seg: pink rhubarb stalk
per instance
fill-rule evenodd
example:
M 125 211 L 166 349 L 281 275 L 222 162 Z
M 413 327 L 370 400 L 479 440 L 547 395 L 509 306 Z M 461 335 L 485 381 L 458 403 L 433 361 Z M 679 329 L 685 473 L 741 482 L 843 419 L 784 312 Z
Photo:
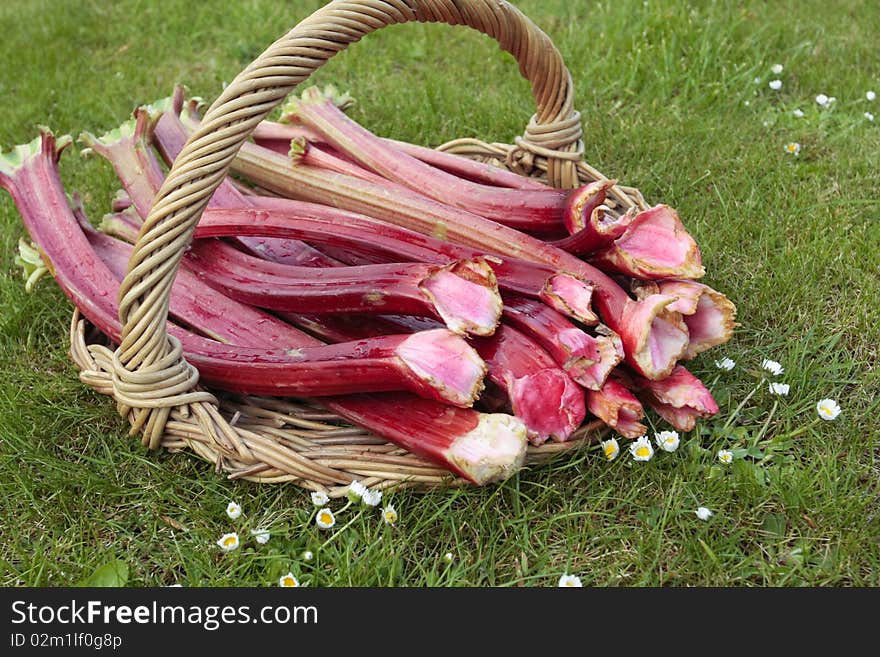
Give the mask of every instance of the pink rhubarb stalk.
M 429 165 L 461 178 L 485 185 L 515 189 L 544 191 L 549 190 L 549 186 L 532 178 L 514 173 L 496 166 L 451 153 L 388 138 L 380 138 L 384 141 Z M 323 150 L 331 148 L 321 134 L 305 126 L 264 120 L 256 128 L 252 134 L 254 141 L 260 145 L 283 154 L 287 153 L 291 140 L 302 139 L 311 144 L 320 144 Z M 296 120 L 294 116 L 282 116 L 282 121 Z
M 593 390 L 601 388 L 610 373 L 623 358 L 623 352 L 619 337 L 614 334 L 591 336 L 576 326 L 564 316 L 543 304 L 527 299 L 508 295 L 504 297 L 503 317 L 506 322 L 536 339 L 559 365 L 580 385 Z
M 731 337 L 735 326 L 736 307 L 725 295 L 704 284 L 692 281 L 669 280 L 659 282 L 660 293 L 678 297 L 677 301 L 669 307 L 673 310 L 681 313 L 689 331 L 689 344 L 683 358 L 690 359 L 712 347 L 726 343 Z
M 332 100 L 313 87 L 303 91 L 300 98 L 291 97 L 285 108 L 286 115 L 322 134 L 335 148 L 381 176 L 441 202 L 461 208 L 511 227 L 535 233 L 554 233 L 563 228 L 563 214 L 570 191 L 551 188 L 538 191 L 493 187 L 472 182 L 428 165 L 381 139 L 346 116 Z
M 638 278 L 655 280 L 670 278 L 696 279 L 705 274 L 698 245 L 684 227 L 676 211 L 665 205 L 657 205 L 636 215 L 629 224 L 623 234 L 610 245 L 590 256 L 590 262 L 599 267 Z
M 480 335 L 491 335 L 500 318 L 502 305 L 492 269 L 482 261 L 458 261 L 442 266 L 414 263 L 325 268 L 295 267 L 269 262 L 250 256 L 216 240 L 200 240 L 193 243 L 185 257 L 204 280 L 234 299 L 267 309 L 309 313 L 343 313 L 408 314 L 440 318 L 453 332 Z
M 556 441 L 564 441 L 580 426 L 586 414 L 584 392 L 565 372 L 558 367 L 550 355 L 530 339 L 510 326 L 502 324 L 492 337 L 475 339 L 475 347 L 488 366 L 490 379 L 507 394 L 514 415 L 522 420 L 527 428 L 529 440 L 538 446 L 550 438 Z
M 271 238 L 288 238 L 336 247 L 374 257 L 383 262 L 404 260 L 440 264 L 448 263 L 454 260 L 477 259 L 483 255 L 479 250 L 447 242 L 372 218 L 326 206 L 284 199 L 264 199 L 259 201 L 265 209 L 246 209 L 206 208 L 196 228 L 195 237 L 256 236 Z M 591 289 L 574 276 L 559 272 L 549 267 L 514 258 L 486 257 L 495 274 L 500 288 L 542 301 L 563 313 L 587 324 L 595 324 L 598 320 L 590 308 Z
M 552 245 L 574 255 L 587 256 L 607 246 L 622 235 L 633 220 L 637 215 L 637 210 L 632 208 L 619 217 L 613 216 L 605 205 L 600 205 L 590 210 L 589 218 L 583 228 L 567 237 L 552 241 Z
M 677 430 L 687 432 L 693 430 L 698 419 L 710 417 L 716 414 L 719 409 L 710 392 L 701 381 L 684 367 L 678 364 L 667 378 L 657 381 L 651 381 L 641 377 L 634 377 L 633 382 L 634 388 L 643 402 L 649 406 Z
M 621 383 L 615 379 L 608 379 L 600 390 L 588 390 L 586 394 L 587 407 L 590 413 L 596 416 L 624 437 L 634 439 L 644 435 L 647 431 L 647 427 L 639 422 L 644 416 L 644 410 L 638 399 Z

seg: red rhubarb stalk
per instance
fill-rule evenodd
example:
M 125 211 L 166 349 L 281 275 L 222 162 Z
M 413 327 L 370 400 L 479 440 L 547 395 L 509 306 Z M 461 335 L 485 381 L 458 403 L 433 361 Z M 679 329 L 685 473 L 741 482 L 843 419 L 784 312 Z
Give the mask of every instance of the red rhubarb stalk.
M 563 214 L 570 191 L 551 188 L 539 191 L 502 188 L 478 184 L 432 167 L 379 138 L 346 116 L 331 99 L 314 87 L 304 90 L 300 98 L 291 97 L 284 109 L 286 115 L 322 134 L 335 148 L 381 176 L 446 204 L 461 208 L 511 227 L 535 233 L 554 233 L 563 228 Z
M 233 299 L 266 309 L 310 313 L 346 313 L 407 314 L 440 318 L 453 332 L 477 335 L 491 335 L 500 319 L 502 304 L 492 269 L 482 260 L 455 261 L 447 265 L 431 265 L 420 263 L 403 263 L 325 268 L 296 267 L 263 261 L 216 240 L 197 240 L 184 256 L 204 280 Z
M 545 191 L 551 188 L 547 185 L 531 178 L 517 174 L 493 165 L 450 153 L 402 141 L 385 138 L 380 139 L 429 165 L 461 178 L 486 185 L 515 189 Z M 279 123 L 263 120 L 252 133 L 255 143 L 286 155 L 291 140 L 302 139 L 311 144 L 320 144 L 323 149 L 331 148 L 321 134 L 302 125 Z M 282 117 L 282 121 L 291 120 L 295 117 Z
M 679 431 L 690 431 L 694 429 L 697 420 L 715 415 L 719 409 L 710 392 L 701 381 L 684 367 L 678 364 L 669 376 L 659 381 L 653 381 L 637 376 L 633 378 L 633 386 L 641 400 Z
M 550 438 L 556 441 L 565 441 L 583 421 L 586 411 L 583 391 L 553 360 L 541 347 L 513 328 L 502 324 L 492 337 L 475 339 L 475 347 L 489 367 L 489 378 L 507 394 L 514 415 L 522 420 L 527 428 L 530 441 L 538 446 Z
M 477 259 L 482 255 L 479 250 L 447 242 L 356 213 L 342 211 L 332 207 L 284 199 L 264 199 L 261 203 L 274 209 L 246 209 L 206 208 L 194 232 L 196 238 L 242 235 L 289 238 L 337 247 L 374 257 L 383 262 L 402 260 L 442 264 L 458 259 Z M 587 324 L 595 324 L 597 319 L 590 309 L 591 289 L 572 275 L 561 273 L 549 267 L 514 258 L 487 257 L 487 261 L 494 271 L 500 288 L 542 301 L 563 313 Z
M 601 388 L 610 373 L 623 358 L 623 352 L 619 337 L 611 332 L 594 337 L 576 326 L 564 316 L 543 304 L 525 298 L 505 295 L 503 317 L 506 322 L 536 339 L 560 367 L 564 369 L 573 380 L 586 388 L 594 390 Z
M 607 246 L 622 235 L 631 222 L 637 215 L 637 210 L 632 208 L 620 216 L 614 216 L 604 204 L 596 203 L 586 214 L 587 218 L 580 229 L 567 237 L 552 241 L 552 245 L 574 255 L 583 256 L 591 254 Z M 604 200 L 605 190 L 599 196 Z
M 590 262 L 603 268 L 638 278 L 654 280 L 672 278 L 695 279 L 704 275 L 705 270 L 702 264 L 700 250 L 695 240 L 689 235 L 675 210 L 665 205 L 658 205 L 639 213 L 630 221 L 622 235 L 616 239 L 608 246 L 590 256 Z
M 588 410 L 624 437 L 632 439 L 645 435 L 647 427 L 639 422 L 644 416 L 644 410 L 638 399 L 621 383 L 614 379 L 608 379 L 600 390 L 588 390 L 586 394 Z

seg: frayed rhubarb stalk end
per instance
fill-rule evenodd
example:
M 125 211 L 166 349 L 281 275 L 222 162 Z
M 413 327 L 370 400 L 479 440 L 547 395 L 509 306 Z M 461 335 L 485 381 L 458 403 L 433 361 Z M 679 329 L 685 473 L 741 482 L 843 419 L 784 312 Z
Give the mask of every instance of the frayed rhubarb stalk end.
M 544 443 L 548 438 L 558 442 L 566 441 L 580 425 L 586 414 L 584 395 L 578 385 L 563 370 L 547 368 L 518 378 L 509 385 L 508 391 L 514 415 L 522 419 L 527 427 L 529 441 L 536 446 Z
M 689 340 L 688 329 L 680 314 L 669 310 L 668 306 L 677 301 L 677 297 L 659 294 L 648 296 L 639 301 L 631 301 L 626 304 L 620 321 L 621 329 L 619 333 L 622 339 L 627 362 L 640 374 L 651 380 L 661 379 L 670 374 L 677 362 L 686 352 Z
M 420 283 L 420 289 L 428 296 L 437 312 L 448 328 L 456 333 L 486 336 L 493 334 L 501 318 L 503 306 L 494 271 L 483 259 L 456 261 L 435 270 Z
M 42 277 L 51 272 L 42 256 L 37 246 L 24 238 L 20 238 L 18 245 L 18 253 L 13 260 L 15 264 L 22 267 L 25 281 L 25 290 L 29 293 L 33 291 L 34 287 Z
M 618 381 L 611 379 L 599 390 L 592 390 L 587 392 L 587 406 L 590 412 L 599 418 L 610 427 L 626 438 L 635 439 L 646 434 L 648 428 L 639 422 L 644 416 L 644 410 L 641 404 L 631 391 Z
M 483 389 L 487 366 L 476 351 L 462 338 L 446 329 L 434 329 L 415 333 L 402 342 L 396 349 L 395 353 L 407 367 L 415 379 L 436 391 L 436 399 L 461 407 L 471 407 Z
M 464 476 L 477 485 L 482 485 L 507 479 L 521 468 L 524 462 L 527 448 L 526 428 L 521 420 L 506 414 L 489 414 L 481 413 L 476 427 L 456 440 L 447 450 L 447 458 Z
M 683 359 L 691 359 L 710 348 L 727 342 L 731 337 L 737 325 L 735 321 L 736 307 L 725 295 L 706 285 L 692 281 L 676 280 L 659 282 L 660 293 L 679 297 L 668 309 L 681 313 L 689 331 L 689 343 Z
M 676 429 L 687 432 L 693 430 L 698 419 L 710 417 L 720 411 L 711 393 L 701 381 L 684 367 L 678 364 L 667 378 L 657 381 L 637 379 L 635 384 L 643 401 Z
M 599 180 L 582 186 L 572 191 L 566 201 L 563 218 L 566 229 L 571 234 L 581 231 L 589 224 L 593 215 L 593 211 L 605 201 L 607 190 L 616 184 L 618 180 Z
M 599 318 L 591 308 L 593 287 L 573 275 L 562 273 L 558 273 L 551 277 L 544 286 L 540 294 L 541 301 L 565 315 L 574 318 L 586 325 L 591 326 L 598 324 Z
M 691 235 L 687 232 L 676 211 L 665 205 L 658 205 L 638 214 L 631 222 L 621 236 L 608 247 L 591 256 L 591 262 L 618 272 L 639 278 L 656 280 L 670 278 L 697 279 L 705 274 L 698 245 Z

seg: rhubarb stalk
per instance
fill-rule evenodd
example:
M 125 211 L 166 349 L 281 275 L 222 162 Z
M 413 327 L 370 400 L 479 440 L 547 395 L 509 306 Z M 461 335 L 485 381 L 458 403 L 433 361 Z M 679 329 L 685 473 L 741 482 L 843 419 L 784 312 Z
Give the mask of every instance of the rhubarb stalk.
M 563 214 L 570 191 L 551 188 L 536 191 L 494 187 L 478 184 L 432 167 L 379 138 L 346 116 L 337 106 L 333 99 L 320 92 L 315 86 L 303 91 L 300 98 L 291 97 L 283 110 L 288 118 L 299 122 L 322 134 L 335 148 L 385 178 L 447 204 L 461 208 L 511 227 L 537 233 L 553 233 L 563 228 Z

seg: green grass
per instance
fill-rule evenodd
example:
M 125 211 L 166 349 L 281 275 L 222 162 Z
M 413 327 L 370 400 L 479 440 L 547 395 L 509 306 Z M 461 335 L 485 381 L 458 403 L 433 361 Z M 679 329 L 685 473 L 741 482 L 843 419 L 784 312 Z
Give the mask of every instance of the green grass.
M 726 3 L 521 1 L 517 5 L 551 36 L 570 68 L 585 126 L 586 159 L 607 174 L 641 189 L 648 200 L 675 206 L 702 247 L 708 282 L 735 300 L 741 325 L 730 343 L 695 360 L 692 369 L 709 384 L 721 407 L 720 415 L 684 437 L 679 451 L 636 464 L 626 455 L 609 464 L 593 449 L 571 454 L 493 487 L 388 495 L 401 514 L 397 527 L 385 526 L 376 511 L 339 513 L 336 534 L 316 529 L 307 493 L 294 486 L 229 482 L 194 455 L 145 453 L 109 400 L 80 384 L 66 353 L 70 303 L 48 279 L 27 295 L 13 258 L 23 227 L 8 194 L 0 195 L 0 585 L 59 586 L 78 582 L 115 558 L 128 565 L 128 585 L 273 585 L 289 569 L 310 586 L 550 586 L 566 571 L 595 586 L 877 586 L 880 582 L 877 398 L 880 333 L 880 177 L 880 101 L 868 103 L 865 91 L 880 88 L 876 43 L 880 12 L 875 2 L 831 0 Z M 39 123 L 59 133 L 102 132 L 124 121 L 136 105 L 167 95 L 178 81 L 209 100 L 268 44 L 323 3 L 252 0 L 240 2 L 7 0 L 0 7 L 0 147 L 32 140 Z M 379 134 L 432 146 L 463 135 L 510 143 L 534 112 L 528 88 L 511 57 L 475 31 L 434 25 L 405 25 L 372 34 L 318 71 L 312 81 L 346 88 L 359 100 L 351 116 Z M 108 166 L 68 154 L 61 163 L 66 186 L 83 194 L 92 217 L 106 212 L 115 187 Z M 213 543 L 227 531 L 261 526 L 273 531 L 266 546 L 247 538 L 239 550 L 223 555 Z M 782 362 L 792 394 L 779 399 L 768 394 L 759 365 L 765 356 Z M 816 420 L 815 402 L 824 397 L 838 398 L 844 413 L 833 424 Z M 718 448 L 737 448 L 740 459 L 723 468 L 714 457 Z M 785 65 L 780 92 L 767 88 L 774 62 Z M 831 110 L 821 111 L 812 99 L 820 92 L 839 98 Z M 223 510 L 230 499 L 244 506 L 243 517 L 230 522 Z M 732 372 L 717 371 L 712 362 L 725 355 L 738 362 Z M 715 511 L 708 523 L 695 518 L 699 504 Z M 797 159 L 783 152 L 791 140 L 803 145 Z

